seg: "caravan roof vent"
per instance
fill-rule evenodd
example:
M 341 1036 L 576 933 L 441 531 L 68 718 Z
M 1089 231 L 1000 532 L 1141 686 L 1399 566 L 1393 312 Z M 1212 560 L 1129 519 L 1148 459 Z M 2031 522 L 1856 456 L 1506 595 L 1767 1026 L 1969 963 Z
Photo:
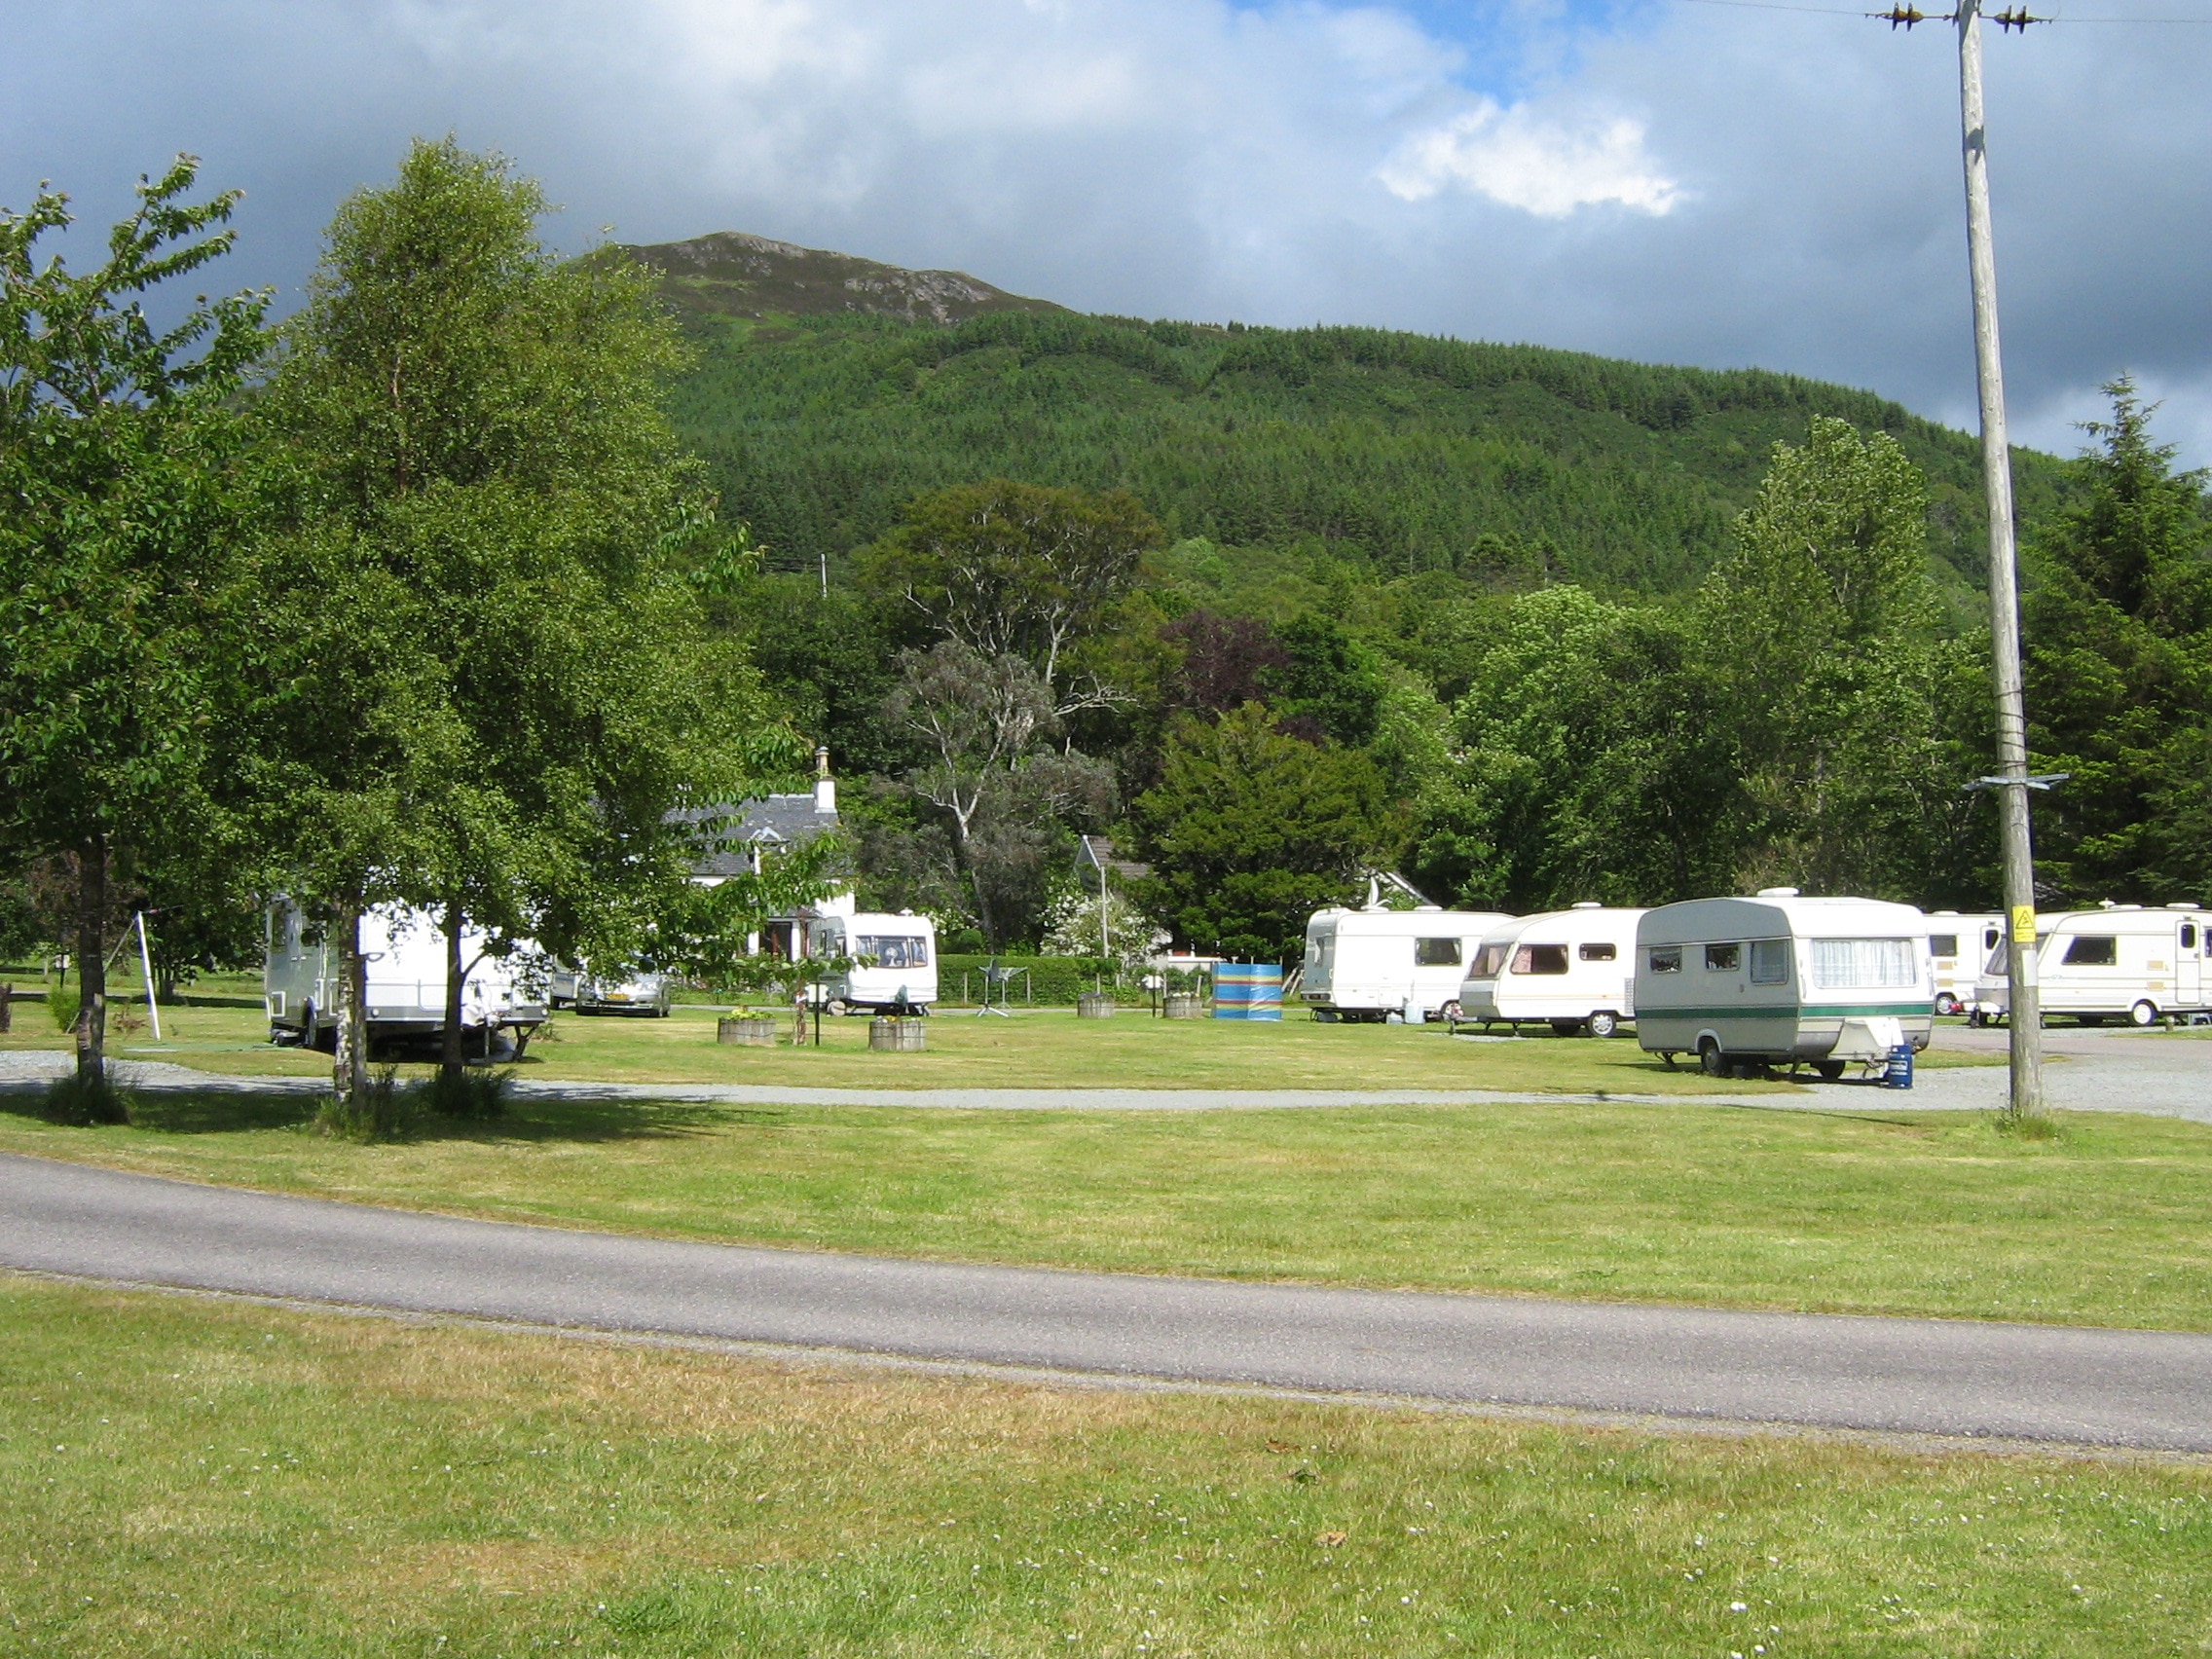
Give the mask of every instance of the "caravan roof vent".
M 1594 910 L 1604 908 L 1603 904 L 1597 902 L 1575 902 L 1570 907 L 1575 910 Z
M 2176 910 L 2194 910 L 2203 907 L 2194 901 L 2181 901 L 2179 902 L 2169 902 L 2165 907 Z
M 2118 903 L 2110 907 L 2117 911 L 2139 911 L 2144 907 L 2138 903 Z
M 1800 896 L 1800 889 L 1793 886 L 1780 886 L 1759 889 L 1756 896 L 1760 898 L 1793 898 Z
M 2114 901 L 2107 899 L 2099 900 L 2099 907 L 2106 910 L 2110 910 L 2118 907 Z
M 1415 906 L 1416 911 L 1426 912 L 1442 912 L 1443 906 L 1433 903 L 1424 903 Z

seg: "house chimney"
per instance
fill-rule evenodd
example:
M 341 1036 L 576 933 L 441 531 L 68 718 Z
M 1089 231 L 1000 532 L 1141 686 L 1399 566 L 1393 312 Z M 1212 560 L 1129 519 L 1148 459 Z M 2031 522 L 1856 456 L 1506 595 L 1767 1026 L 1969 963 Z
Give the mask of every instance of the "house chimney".
M 814 789 L 814 808 L 817 815 L 832 816 L 836 814 L 836 786 L 830 769 L 830 752 L 827 746 L 819 746 L 815 753 L 817 763 L 817 779 Z

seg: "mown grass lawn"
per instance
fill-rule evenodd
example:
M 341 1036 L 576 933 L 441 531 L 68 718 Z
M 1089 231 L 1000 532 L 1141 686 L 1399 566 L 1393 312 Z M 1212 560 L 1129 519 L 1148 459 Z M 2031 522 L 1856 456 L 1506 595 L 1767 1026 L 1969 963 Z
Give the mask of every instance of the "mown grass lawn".
M 426 1120 L 407 1141 L 364 1147 L 305 1128 L 312 1102 L 235 1095 L 144 1095 L 136 1126 L 84 1130 L 43 1123 L 20 1093 L 0 1108 L 0 1147 L 218 1183 L 469 1215 L 733 1242 L 1133 1272 L 1754 1307 L 2212 1329 L 2212 1126 L 2099 1113 L 2066 1118 L 2056 1140 L 2020 1142 L 1975 1115 L 1893 1112 L 1869 1089 L 1862 1111 L 1819 1113 L 1689 1104 L 1512 1103 L 1180 1113 L 526 1102 L 496 1125 Z
M 2212 1638 L 2212 1471 L 2205 1466 L 1911 1451 L 1807 1437 L 1679 1435 L 1239 1397 L 1118 1393 L 839 1367 L 793 1369 L 736 1358 L 0 1279 L 1 1652 L 61 1655 L 2083 1655 L 2200 1651 Z
M 573 1081 L 870 1088 L 1414 1088 L 1630 1094 L 1693 1094 L 1714 1089 L 1693 1067 L 1670 1069 L 1626 1035 L 1605 1041 L 1536 1035 L 1511 1042 L 1454 1038 L 1441 1027 L 1320 1024 L 1298 1012 L 1279 1023 L 1159 1020 L 1135 1010 L 1105 1020 L 1078 1020 L 1071 1010 L 1020 1011 L 1008 1019 L 950 1010 L 930 1019 L 925 1053 L 871 1053 L 864 1018 L 824 1019 L 821 1047 L 785 1044 L 772 1050 L 718 1045 L 713 1008 L 679 1006 L 668 1019 L 561 1014 L 531 1045 L 518 1075 Z M 221 986 L 163 1013 L 164 1043 L 154 1044 L 143 1008 L 119 1003 L 112 1051 L 119 1058 L 164 1059 L 218 1074 L 328 1076 L 329 1062 L 322 1055 L 271 1047 L 260 1002 L 242 984 Z M 15 1032 L 0 1038 L 0 1048 L 60 1048 L 63 1044 L 42 1003 L 18 1006 Z M 1728 1093 L 1785 1092 L 1795 1085 L 1730 1082 Z M 1992 1063 L 1997 1056 L 1936 1053 L 1925 1064 Z

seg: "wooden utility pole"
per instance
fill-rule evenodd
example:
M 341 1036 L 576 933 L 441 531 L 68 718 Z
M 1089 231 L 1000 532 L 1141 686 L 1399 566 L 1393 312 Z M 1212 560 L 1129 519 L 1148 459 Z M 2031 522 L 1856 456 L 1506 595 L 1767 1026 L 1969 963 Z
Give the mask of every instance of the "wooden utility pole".
M 2009 977 L 2009 1111 L 2015 1118 L 2039 1114 L 2045 1109 L 2036 940 L 2036 920 L 2027 752 L 2020 650 L 2013 497 L 2002 376 L 1983 97 L 1979 0 L 1957 0 L 1964 162 L 1982 452 L 1989 533 L 1989 595 L 1997 720 L 1998 776 L 1988 781 L 1997 793 L 2003 850 Z M 2006 27 L 2022 27 L 2030 20 L 2022 7 L 2000 18 Z

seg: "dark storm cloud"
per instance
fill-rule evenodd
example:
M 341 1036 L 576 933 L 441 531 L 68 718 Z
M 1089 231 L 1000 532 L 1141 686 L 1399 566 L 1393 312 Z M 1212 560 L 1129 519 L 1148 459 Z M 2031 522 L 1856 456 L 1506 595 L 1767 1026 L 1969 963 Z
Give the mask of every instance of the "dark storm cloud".
M 0 201 L 18 204 L 41 176 L 72 188 L 92 219 L 114 213 L 129 178 L 182 148 L 204 155 L 209 179 L 249 189 L 234 279 L 298 289 L 320 229 L 346 190 L 386 175 L 410 135 L 445 132 L 512 154 L 569 207 L 556 234 L 578 246 L 604 225 L 640 241 L 738 227 L 908 264 L 946 265 L 1089 310 L 1286 322 L 1361 321 L 1718 365 L 1757 363 L 1870 386 L 1963 424 L 1972 416 L 1952 46 L 1940 27 L 1899 36 L 1860 18 L 1660 3 L 1599 31 L 1567 10 L 1508 6 L 1448 39 L 1452 8 L 1234 7 L 1198 0 L 644 0 L 625 5 L 211 0 L 204 4 L 8 4 L 0 67 Z M 2013 420 L 2031 440 L 2071 448 L 2067 421 L 2096 411 L 2095 385 L 2124 368 L 2170 400 L 2163 425 L 2197 460 L 2212 459 L 2212 361 L 2203 255 L 2212 218 L 2212 31 L 2069 24 L 1989 43 L 1993 155 Z

